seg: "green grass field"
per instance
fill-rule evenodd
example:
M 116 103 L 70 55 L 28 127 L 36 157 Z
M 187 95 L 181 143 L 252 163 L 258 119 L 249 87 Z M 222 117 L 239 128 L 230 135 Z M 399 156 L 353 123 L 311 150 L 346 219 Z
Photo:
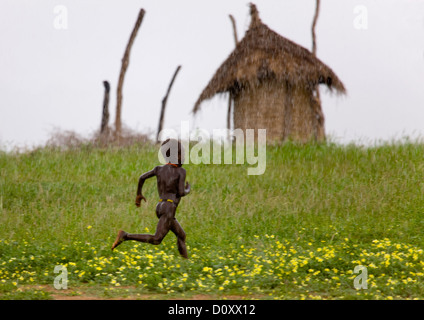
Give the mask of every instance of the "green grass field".
M 42 148 L 26 153 L 0 153 L 0 299 L 43 299 L 76 297 L 162 299 L 172 298 L 302 299 L 424 299 L 424 293 L 424 178 L 424 144 L 404 142 L 366 148 L 352 145 L 344 146 L 333 144 L 299 146 L 292 144 L 267 148 L 267 166 L 264 176 L 247 176 L 248 165 L 186 165 L 187 179 L 191 184 L 192 192 L 182 200 L 177 212 L 177 217 L 187 234 L 189 260 L 180 259 L 176 246 L 176 238 L 171 232 L 159 246 L 126 241 L 112 253 L 110 249 L 119 228 L 134 233 L 153 233 L 157 222 L 155 207 L 158 198 L 155 179 L 148 180 L 144 186 L 144 194 L 149 201 L 137 209 L 134 204 L 138 176 L 158 164 L 156 146 L 136 146 L 105 149 L 88 146 L 65 151 L 51 148 Z M 53 270 L 59 265 L 66 267 L 68 274 L 68 289 L 58 290 L 53 287 L 55 278 L 60 275 Z M 355 269 L 359 265 L 367 267 L 367 289 L 354 289 Z

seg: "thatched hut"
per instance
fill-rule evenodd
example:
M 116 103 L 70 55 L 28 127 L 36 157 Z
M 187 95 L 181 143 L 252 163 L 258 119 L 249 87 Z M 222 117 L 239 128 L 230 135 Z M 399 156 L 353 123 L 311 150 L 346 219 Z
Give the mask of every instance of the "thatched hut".
M 341 94 L 346 92 L 343 84 L 332 70 L 307 49 L 281 36 L 272 30 L 261 21 L 255 5 L 250 3 L 251 23 L 243 39 L 237 44 L 235 49 L 217 70 L 215 74 L 201 94 L 194 106 L 193 113 L 199 112 L 202 101 L 212 98 L 216 93 L 229 93 L 233 101 L 233 114 L 234 128 L 249 129 L 267 129 L 267 141 L 282 141 L 288 139 L 304 142 L 311 140 L 325 140 L 324 125 L 324 118 L 319 100 L 317 96 L 318 84 L 325 84 L 329 89 Z

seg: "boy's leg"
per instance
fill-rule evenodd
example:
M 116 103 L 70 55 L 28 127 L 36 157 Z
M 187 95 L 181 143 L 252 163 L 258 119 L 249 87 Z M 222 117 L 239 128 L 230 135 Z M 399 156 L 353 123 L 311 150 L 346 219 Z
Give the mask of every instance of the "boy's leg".
M 184 258 L 188 258 L 188 256 L 185 242 L 186 236 L 186 235 L 183 229 L 177 220 L 174 218 L 171 225 L 171 230 L 177 237 L 177 244 L 179 252 Z
M 114 249 L 124 241 L 129 240 L 133 240 L 137 241 L 144 242 L 156 245 L 160 244 L 167 234 L 171 228 L 174 221 L 175 208 L 172 204 L 169 207 L 168 204 L 160 203 L 156 208 L 156 212 L 160 218 L 157 226 L 155 234 L 134 234 L 128 233 L 122 230 L 119 231 L 115 241 L 112 246 L 112 250 Z M 184 238 L 185 240 L 185 233 Z M 185 243 L 184 246 L 185 249 Z
M 157 225 L 156 231 L 154 235 L 148 234 L 127 234 L 126 236 L 126 240 L 133 240 L 152 244 L 157 245 L 161 243 L 163 239 L 166 235 L 169 232 L 172 220 L 168 215 L 165 214 L 161 216 Z

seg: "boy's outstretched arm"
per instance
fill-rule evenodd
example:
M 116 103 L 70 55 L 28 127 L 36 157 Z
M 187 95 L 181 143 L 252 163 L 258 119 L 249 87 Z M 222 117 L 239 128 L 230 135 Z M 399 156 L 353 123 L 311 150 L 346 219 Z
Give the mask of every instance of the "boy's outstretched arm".
M 190 193 L 191 187 L 189 183 L 187 182 L 185 182 L 186 175 L 186 171 L 185 170 L 181 168 L 182 169 L 180 172 L 179 186 L 178 190 L 180 197 L 182 197 Z
M 137 189 L 137 194 L 135 203 L 137 207 L 140 207 L 141 201 L 142 200 L 144 200 L 146 203 L 146 199 L 142 194 L 142 189 L 145 180 L 152 177 L 156 175 L 156 166 L 154 169 L 145 173 L 140 176 Z

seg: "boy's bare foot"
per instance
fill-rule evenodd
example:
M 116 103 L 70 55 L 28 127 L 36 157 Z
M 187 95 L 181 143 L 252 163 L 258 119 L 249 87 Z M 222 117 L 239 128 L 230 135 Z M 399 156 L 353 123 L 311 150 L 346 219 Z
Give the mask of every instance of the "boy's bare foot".
M 122 230 L 119 230 L 118 234 L 115 241 L 112 246 L 112 251 L 125 240 L 125 236 L 128 234 L 124 231 Z

